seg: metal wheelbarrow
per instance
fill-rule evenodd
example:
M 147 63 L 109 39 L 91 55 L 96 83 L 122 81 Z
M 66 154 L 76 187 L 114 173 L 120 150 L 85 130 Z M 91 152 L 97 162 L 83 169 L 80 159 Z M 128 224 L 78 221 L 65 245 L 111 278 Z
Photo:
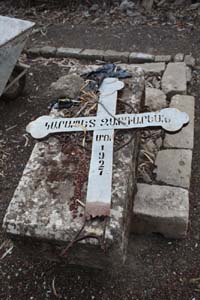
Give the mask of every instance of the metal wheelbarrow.
M 9 17 L 0 16 L 0 97 L 2 96 L 11 99 L 13 99 L 19 96 L 23 90 L 25 85 L 25 77 L 27 70 L 29 67 L 28 65 L 16 63 L 25 45 L 25 43 L 32 29 L 35 24 L 31 22 Z

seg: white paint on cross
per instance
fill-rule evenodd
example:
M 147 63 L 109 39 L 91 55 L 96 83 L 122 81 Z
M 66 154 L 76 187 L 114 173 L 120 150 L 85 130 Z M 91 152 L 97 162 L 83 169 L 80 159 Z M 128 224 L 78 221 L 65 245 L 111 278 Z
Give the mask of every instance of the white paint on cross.
M 93 138 L 92 150 L 88 180 L 88 184 L 86 202 L 86 213 L 93 216 L 109 215 L 110 210 L 111 198 L 113 153 L 114 133 L 114 129 L 130 129 L 135 128 L 154 127 L 158 126 L 163 128 L 168 131 L 176 131 L 182 128 L 183 125 L 188 123 L 189 119 L 188 115 L 173 108 L 167 108 L 157 112 L 144 113 L 140 114 L 116 114 L 117 91 L 124 87 L 124 83 L 115 78 L 105 78 L 99 90 L 100 95 L 96 117 L 64 118 L 56 118 L 49 116 L 43 116 L 32 122 L 27 126 L 26 130 L 35 138 L 39 139 L 44 137 L 51 133 L 81 131 L 85 130 L 90 131 L 94 131 Z

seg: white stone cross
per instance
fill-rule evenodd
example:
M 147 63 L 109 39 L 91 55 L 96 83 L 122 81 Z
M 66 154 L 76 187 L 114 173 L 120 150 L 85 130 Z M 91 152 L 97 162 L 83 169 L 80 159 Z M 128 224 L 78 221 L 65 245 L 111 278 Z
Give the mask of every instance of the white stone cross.
M 94 217 L 104 215 L 109 215 L 112 190 L 112 173 L 113 155 L 114 129 L 123 129 L 142 128 L 151 126 L 155 127 L 158 126 L 168 131 L 176 131 L 182 128 L 183 125 L 189 123 L 189 117 L 185 112 L 181 112 L 174 108 L 167 108 L 157 112 L 144 113 L 140 114 L 116 114 L 117 91 L 124 87 L 124 83 L 115 78 L 105 78 L 99 90 L 100 94 L 98 103 L 97 116 L 93 117 L 65 118 L 56 118 L 49 116 L 43 116 L 32 122 L 28 125 L 26 129 L 34 138 L 39 139 L 44 137 L 51 133 L 81 131 L 94 131 L 91 157 L 86 200 L 86 213 Z

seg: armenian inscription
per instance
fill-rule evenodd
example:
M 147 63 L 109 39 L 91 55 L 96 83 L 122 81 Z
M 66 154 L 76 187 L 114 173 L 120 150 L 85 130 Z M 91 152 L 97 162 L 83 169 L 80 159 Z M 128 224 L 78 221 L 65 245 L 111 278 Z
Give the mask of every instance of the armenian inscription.
M 62 118 L 56 118 L 49 116 L 43 116 L 30 123 L 29 124 L 26 129 L 34 138 L 39 139 L 43 138 L 52 133 L 67 132 L 83 131 L 85 129 L 88 131 L 100 130 L 119 129 L 127 129 L 151 127 L 161 127 L 166 130 L 172 132 L 181 129 L 183 125 L 189 123 L 189 118 L 187 114 L 178 110 L 174 108 L 165 108 L 158 112 L 152 112 L 137 114 L 119 114 L 114 117 L 109 116 L 101 118 L 97 116 L 97 117 Z
M 127 129 L 151 127 L 161 127 L 166 130 L 173 132 L 181 129 L 183 125 L 189 123 L 189 118 L 187 114 L 174 108 L 167 108 L 157 112 L 152 112 L 137 114 L 116 114 L 117 91 L 124 87 L 124 83 L 115 78 L 105 78 L 99 90 L 100 92 L 99 102 L 96 117 L 62 118 L 56 118 L 49 116 L 43 116 L 32 122 L 28 125 L 26 129 L 34 138 L 38 139 L 46 137 L 49 134 L 63 132 L 81 131 L 85 130 L 90 131 L 94 131 L 91 157 L 86 200 L 86 213 L 94 217 L 99 215 L 109 215 L 111 198 L 112 176 L 113 153 L 114 129 Z

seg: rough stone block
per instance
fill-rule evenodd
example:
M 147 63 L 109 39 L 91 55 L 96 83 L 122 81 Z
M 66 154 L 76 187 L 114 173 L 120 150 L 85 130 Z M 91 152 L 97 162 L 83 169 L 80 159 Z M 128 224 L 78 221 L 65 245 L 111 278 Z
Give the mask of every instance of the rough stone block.
M 187 83 L 189 83 L 192 79 L 192 73 L 191 68 L 187 66 L 186 69 L 186 75 Z
M 184 59 L 185 64 L 190 67 L 194 67 L 195 65 L 195 60 L 193 56 L 191 55 L 186 55 Z
M 157 74 L 161 75 L 164 72 L 165 68 L 165 63 L 161 63 L 163 62 L 159 63 L 146 63 L 142 65 L 142 68 L 146 74 Z
M 127 63 L 128 62 L 129 52 L 120 52 L 112 50 L 106 50 L 104 53 L 104 60 L 110 62 L 115 62 L 119 61 Z
M 142 53 L 132 52 L 131 54 L 130 52 L 129 59 L 129 63 L 139 63 L 154 62 L 155 60 L 155 56 L 150 54 Z
M 156 55 L 155 58 L 155 62 L 166 62 L 167 63 L 171 61 L 172 60 L 172 56 L 170 55 Z
M 165 148 L 180 148 L 193 149 L 194 143 L 194 121 L 195 105 L 195 101 L 194 97 L 190 96 L 180 95 L 175 95 L 172 99 L 170 105 L 170 107 L 180 109 L 178 110 L 183 111 L 188 114 L 190 119 L 189 123 L 178 132 L 173 134 L 167 133 L 165 134 L 164 145 Z
M 148 107 L 150 111 L 155 111 L 160 110 L 164 108 L 166 108 L 167 104 L 166 99 L 166 95 L 160 90 L 159 89 L 146 87 L 145 92 L 145 106 L 147 106 Z
M 32 56 L 39 56 L 40 54 L 41 48 L 37 48 L 37 47 L 34 48 L 35 47 L 31 48 L 27 50 L 26 51 L 27 55 Z
M 164 186 L 143 184 L 138 184 L 138 190 L 134 202 L 132 222 L 131 229 L 133 233 L 159 233 L 163 234 L 166 238 L 184 238 L 187 233 L 189 214 L 189 194 L 187 190 L 181 188 L 168 186 Z
M 170 150 L 165 150 L 159 151 L 157 156 L 156 159 L 155 164 L 157 167 L 155 171 L 157 175 L 156 178 L 157 182 L 161 182 L 170 185 L 184 188 L 189 189 L 190 184 L 191 170 L 192 156 L 192 152 L 191 150 L 179 149 L 168 149 Z
M 56 47 L 46 46 L 44 47 L 42 47 L 40 51 L 40 54 L 43 56 L 48 58 L 49 57 L 54 57 L 56 54 L 57 49 Z
M 31 240 L 31 246 L 42 242 L 52 246 L 59 254 L 64 247 L 68 247 L 66 260 L 70 263 L 98 267 L 109 267 L 121 264 L 125 261 L 133 202 L 133 194 L 136 184 L 136 177 L 137 159 L 139 144 L 139 133 L 135 131 L 131 131 L 123 133 L 123 141 L 124 147 L 114 152 L 113 161 L 112 196 L 110 218 L 106 222 L 101 217 L 85 222 L 85 211 L 84 206 L 86 195 L 89 165 L 91 153 L 78 146 L 77 139 L 82 140 L 82 136 L 70 139 L 70 132 L 64 141 L 60 136 L 49 138 L 36 144 L 6 213 L 3 225 L 8 234 L 14 239 Z M 127 101 L 137 112 L 140 108 L 140 103 L 144 89 L 144 82 L 143 73 L 137 69 L 133 74 L 132 78 L 125 80 L 125 86 L 120 95 L 123 101 Z M 77 233 L 83 240 L 77 241 Z M 91 142 L 86 146 L 91 149 Z M 130 107 L 125 106 L 128 113 Z M 119 146 L 118 142 L 114 147 Z
M 164 92 L 166 94 L 170 96 L 171 96 L 175 94 L 186 94 L 187 88 L 186 71 L 186 67 L 185 63 L 180 63 L 182 62 L 178 63 L 169 63 L 163 75 L 161 85 L 162 83 L 162 89 Z
M 184 59 L 184 54 L 182 53 L 177 53 L 174 57 L 174 62 L 182 62 Z
M 60 58 L 69 58 L 67 57 L 79 58 L 79 55 L 82 50 L 83 49 L 75 48 L 69 48 L 59 47 L 61 48 L 57 48 L 56 56 Z
M 145 63 L 143 64 L 127 64 L 129 65 L 123 64 L 118 64 L 123 68 L 125 68 L 130 71 L 134 70 L 136 68 L 141 68 L 145 73 L 145 74 L 149 75 L 153 74 L 160 75 L 164 72 L 165 68 L 165 63 Z
M 56 99 L 66 98 L 75 99 L 79 96 L 81 87 L 85 84 L 84 79 L 78 75 L 76 74 L 69 74 L 61 77 L 55 82 L 52 83 L 50 87 L 51 93 L 53 98 L 54 97 Z
M 91 49 L 86 49 L 82 51 L 79 56 L 80 58 L 90 60 L 102 60 L 104 59 L 104 55 L 105 51 L 101 50 Z

